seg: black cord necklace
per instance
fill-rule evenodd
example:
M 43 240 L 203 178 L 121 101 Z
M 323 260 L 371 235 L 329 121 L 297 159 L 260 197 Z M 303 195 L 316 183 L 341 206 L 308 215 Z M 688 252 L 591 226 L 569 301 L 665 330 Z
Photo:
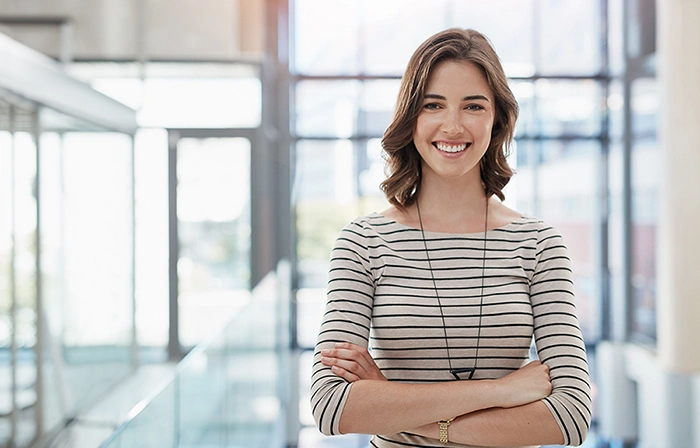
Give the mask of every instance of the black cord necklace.
M 434 274 L 425 236 L 421 213 L 418 200 L 416 200 L 417 209 L 421 233 L 431 276 L 434 287 L 442 322 L 450 372 L 457 380 L 464 379 L 472 380 L 477 367 L 482 319 L 485 273 L 487 232 L 488 228 L 488 205 L 489 201 L 487 197 L 486 202 L 484 232 L 484 239 L 481 282 L 478 329 L 477 334 L 477 342 L 474 361 L 474 366 L 470 368 L 453 368 L 451 360 L 449 342 L 448 338 L 445 319 Z M 467 374 L 466 378 L 461 378 L 460 374 Z

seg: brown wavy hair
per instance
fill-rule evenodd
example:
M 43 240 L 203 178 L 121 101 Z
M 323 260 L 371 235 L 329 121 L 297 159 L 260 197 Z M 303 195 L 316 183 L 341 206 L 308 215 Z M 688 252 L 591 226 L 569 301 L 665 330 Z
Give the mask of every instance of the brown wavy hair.
M 413 139 L 417 118 L 420 113 L 427 83 L 432 70 L 438 64 L 445 61 L 468 61 L 481 68 L 495 97 L 494 123 L 492 129 L 490 144 L 480 163 L 481 178 L 487 197 L 496 194 L 502 201 L 505 197 L 502 191 L 514 173 L 506 161 L 513 137 L 519 109 L 495 50 L 485 36 L 475 30 L 454 28 L 437 33 L 422 43 L 412 55 L 402 80 L 394 116 L 382 139 L 382 145 L 386 155 L 386 165 L 387 179 L 381 183 L 381 188 L 392 205 L 402 209 L 414 203 L 419 193 L 421 176 L 421 157 L 416 148 Z

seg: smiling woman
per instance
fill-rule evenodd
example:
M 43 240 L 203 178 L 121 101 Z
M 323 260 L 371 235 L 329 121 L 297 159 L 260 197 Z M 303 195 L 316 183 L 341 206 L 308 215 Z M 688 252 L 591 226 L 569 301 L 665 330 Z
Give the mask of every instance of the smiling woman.
M 317 425 L 324 434 L 359 433 L 373 434 L 372 447 L 437 446 L 526 446 L 561 443 L 579 446 L 586 438 L 591 416 L 590 386 L 585 350 L 575 311 L 569 258 L 559 233 L 541 220 L 523 215 L 504 206 L 502 190 L 512 175 L 505 158 L 513 134 L 518 108 L 495 51 L 484 36 L 473 30 L 451 29 L 432 36 L 415 51 L 403 78 L 394 118 L 381 141 L 387 156 L 389 178 L 381 186 L 392 206 L 383 212 L 357 218 L 342 230 L 331 255 L 327 305 L 314 356 L 310 401 Z M 527 362 L 533 336 L 540 359 Z
M 480 172 L 473 169 L 479 162 L 488 148 L 494 119 L 493 94 L 482 71 L 470 62 L 445 61 L 435 67 L 427 85 L 421 112 L 417 118 L 413 141 L 423 161 L 423 174 L 424 180 L 430 176 L 447 177 L 458 177 L 471 174 L 476 185 L 480 184 Z

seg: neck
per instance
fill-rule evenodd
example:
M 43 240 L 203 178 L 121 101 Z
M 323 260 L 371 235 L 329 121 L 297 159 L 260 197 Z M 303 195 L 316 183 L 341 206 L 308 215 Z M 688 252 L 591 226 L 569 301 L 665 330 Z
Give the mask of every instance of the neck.
M 482 185 L 480 177 L 468 179 L 446 179 L 433 176 L 436 178 L 423 178 L 418 199 L 422 216 L 426 229 L 431 229 L 456 232 L 469 231 L 483 227 L 483 222 L 485 217 L 486 195 Z

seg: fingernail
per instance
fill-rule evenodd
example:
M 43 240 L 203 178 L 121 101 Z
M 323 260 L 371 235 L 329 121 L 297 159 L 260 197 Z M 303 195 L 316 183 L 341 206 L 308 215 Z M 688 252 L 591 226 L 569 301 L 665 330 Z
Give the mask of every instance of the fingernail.
M 325 356 L 329 354 L 330 352 L 330 350 L 329 349 L 325 349 L 321 351 L 322 356 Z
M 335 343 L 335 347 L 343 347 L 346 345 L 343 343 Z
M 330 358 L 326 357 L 322 357 L 322 363 L 328 363 L 330 362 Z

